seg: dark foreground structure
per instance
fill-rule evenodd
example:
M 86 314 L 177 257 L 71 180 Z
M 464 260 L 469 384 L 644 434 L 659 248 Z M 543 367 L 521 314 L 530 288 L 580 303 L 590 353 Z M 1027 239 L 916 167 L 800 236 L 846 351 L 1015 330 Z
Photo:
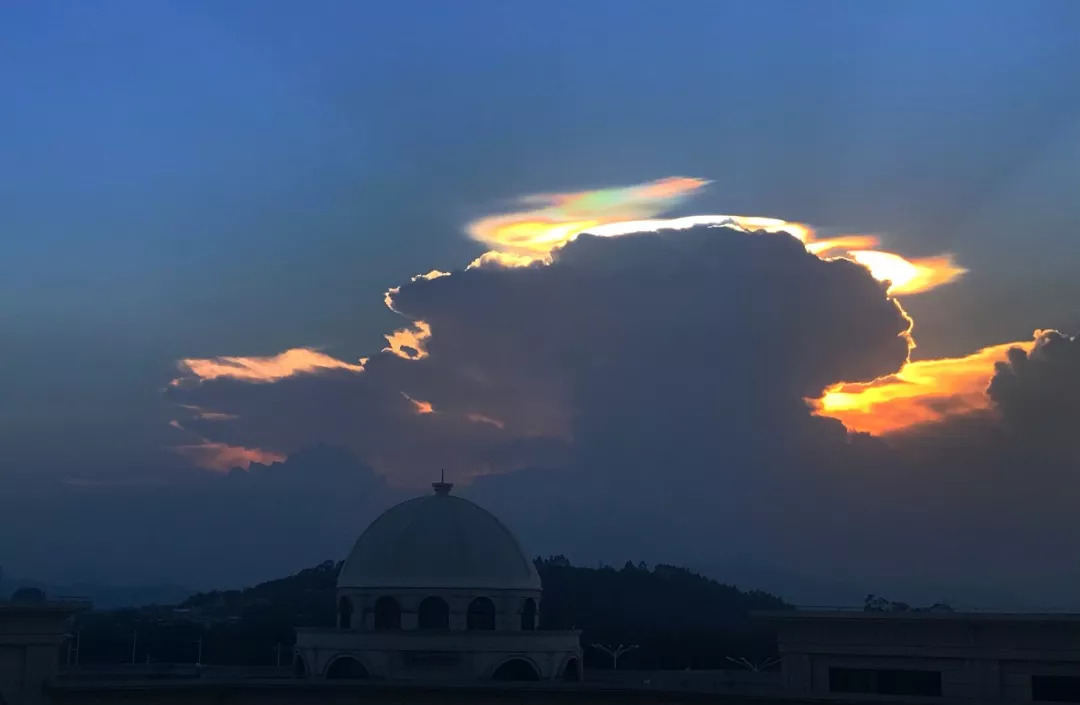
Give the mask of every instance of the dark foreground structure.
M 928 612 L 794 611 L 761 615 L 776 625 L 782 666 L 784 692 L 809 697 L 861 697 L 918 702 L 985 703 L 1080 702 L 1080 615 Z
M 941 612 L 789 611 L 756 615 L 775 627 L 781 669 L 774 671 L 584 671 L 579 632 L 540 629 L 543 587 L 535 566 L 509 529 L 483 508 L 451 494 L 452 484 L 434 482 L 434 493 L 398 504 L 377 518 L 361 535 L 337 576 L 337 625 L 329 629 L 298 629 L 291 668 L 261 670 L 161 664 L 90 669 L 59 669 L 61 647 L 69 639 L 72 616 L 89 605 L 72 601 L 0 603 L 0 705 L 178 705 L 212 703 L 223 705 L 294 705 L 369 702 L 379 704 L 502 703 L 575 704 L 596 703 L 873 703 L 945 703 L 971 705 L 1041 702 L 1080 702 L 1080 615 L 976 614 Z
M 0 604 L 0 702 L 4 705 L 97 704 L 136 705 L 219 703 L 225 705 L 306 705 L 366 702 L 436 705 L 443 703 L 543 703 L 575 705 L 589 703 L 733 703 L 787 705 L 806 703 L 939 703 L 977 705 L 985 703 L 1080 702 L 1080 614 L 887 613 L 799 611 L 758 615 L 776 626 L 782 667 L 780 672 L 716 671 L 598 671 L 577 682 L 545 681 L 513 683 L 452 680 L 425 683 L 374 679 L 319 679 L 290 677 L 289 670 L 230 669 L 180 665 L 122 666 L 105 669 L 60 669 L 60 653 L 71 616 L 87 605 L 68 601 L 31 604 Z

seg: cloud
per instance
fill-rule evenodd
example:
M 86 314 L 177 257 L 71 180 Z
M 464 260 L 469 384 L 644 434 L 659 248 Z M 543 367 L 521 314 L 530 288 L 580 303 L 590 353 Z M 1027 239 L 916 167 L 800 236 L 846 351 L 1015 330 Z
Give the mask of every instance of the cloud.
M 811 225 L 769 217 L 732 215 L 701 215 L 670 219 L 654 219 L 659 215 L 681 204 L 709 183 L 703 179 L 672 177 L 642 184 L 563 194 L 542 194 L 518 199 L 528 209 L 477 219 L 465 228 L 474 239 L 493 248 L 472 262 L 471 267 L 488 266 L 517 267 L 548 261 L 552 252 L 586 232 L 597 236 L 612 237 L 639 232 L 707 226 L 729 227 L 749 232 L 789 233 L 804 243 L 808 251 L 823 257 L 845 257 L 866 267 L 877 280 L 890 282 L 890 294 L 917 294 L 956 281 L 968 271 L 955 263 L 951 254 L 909 259 L 896 253 L 872 249 L 881 246 L 881 237 L 867 234 L 841 234 L 822 238 Z M 446 274 L 435 270 L 422 278 Z
M 801 241 L 786 234 L 749 233 L 732 229 L 702 227 L 635 234 L 617 238 L 583 235 L 552 253 L 549 263 L 524 268 L 476 267 L 441 276 L 419 276 L 389 294 L 393 309 L 411 321 L 422 321 L 423 347 L 388 348 L 359 366 L 308 366 L 268 384 L 260 377 L 220 374 L 177 383 L 169 392 L 177 402 L 231 417 L 227 422 L 197 414 L 184 425 L 216 443 L 284 455 L 319 439 L 348 446 L 396 482 L 416 482 L 440 466 L 466 477 L 565 460 L 570 447 L 583 448 L 628 431 L 661 449 L 660 429 L 670 429 L 666 444 L 700 431 L 703 421 L 744 425 L 747 419 L 801 419 L 808 416 L 802 399 L 841 379 L 868 380 L 897 371 L 907 358 L 909 322 L 900 307 L 864 268 L 845 259 L 824 260 L 807 252 Z M 195 375 L 207 367 L 186 363 Z
M 282 462 L 287 458 L 280 454 L 263 450 L 230 445 L 218 442 L 204 441 L 196 444 L 180 445 L 170 447 L 173 451 L 187 458 L 200 467 L 222 472 L 227 472 L 235 468 L 247 469 L 254 463 L 267 464 Z
M 1033 342 L 1016 341 L 987 347 L 969 355 L 953 358 L 920 360 L 907 363 L 899 372 L 865 383 L 844 382 L 830 386 L 821 397 L 809 401 L 816 413 L 840 420 L 850 430 L 879 434 L 891 433 L 922 424 L 940 422 L 951 416 L 975 413 L 990 409 L 991 400 L 986 391 L 995 370 L 995 363 L 1006 359 L 1010 350 L 1022 350 L 1032 348 Z
M 299 374 L 322 370 L 342 369 L 357 372 L 363 371 L 363 359 L 356 364 L 347 363 L 310 348 L 295 348 L 275 355 L 260 357 L 227 356 L 204 359 L 190 358 L 181 360 L 178 364 L 182 376 L 172 380 L 172 385 L 224 378 L 257 382 L 271 382 Z
M 1067 441 L 1066 446 L 1073 446 L 1080 419 L 1080 339 L 1051 330 L 1037 332 L 1034 345 L 1011 348 L 1006 359 L 998 362 L 995 367 L 996 371 L 988 389 L 988 395 L 1000 411 L 1008 427 L 1045 441 L 1052 439 Z
M 761 561 L 793 571 L 841 574 L 852 569 L 897 584 L 913 584 L 904 574 L 1013 579 L 993 572 L 993 555 L 1009 555 L 1031 575 L 1046 581 L 1055 568 L 1031 556 L 1030 544 L 1070 546 L 1060 533 L 1079 484 L 1030 483 L 1023 462 L 1061 454 L 1068 427 L 1068 402 L 1046 400 L 1071 385 L 1073 339 L 1056 334 L 988 347 L 961 358 L 911 361 L 912 323 L 896 297 L 957 281 L 964 271 L 950 257 L 908 258 L 878 249 L 882 238 L 864 234 L 823 235 L 809 226 L 768 218 L 713 216 L 648 221 L 652 209 L 666 208 L 695 189 L 672 184 L 639 203 L 632 188 L 605 195 L 596 211 L 606 218 L 633 211 L 647 220 L 567 228 L 513 227 L 514 219 L 551 226 L 588 220 L 586 193 L 529 199 L 522 214 L 509 214 L 480 228 L 495 248 L 461 271 L 422 274 L 386 293 L 386 304 L 404 320 L 384 350 L 357 364 L 308 364 L 270 379 L 245 358 L 218 358 L 193 366 L 166 392 L 184 413 L 183 425 L 208 443 L 286 456 L 321 440 L 348 448 L 393 486 L 422 487 L 443 467 L 458 482 L 546 549 L 565 552 L 567 541 L 599 559 L 616 542 L 639 557 L 701 564 L 702 556 L 735 560 L 734 550 L 767 550 Z M 994 546 L 963 538 L 972 526 Z
M 709 182 L 696 178 L 672 177 L 642 184 L 560 194 L 541 194 L 523 197 L 517 201 L 525 210 L 482 218 L 469 224 L 466 229 L 472 238 L 491 247 L 496 252 L 515 257 L 524 262 L 545 257 L 554 247 L 570 240 L 576 235 L 601 225 L 650 217 L 672 209 Z

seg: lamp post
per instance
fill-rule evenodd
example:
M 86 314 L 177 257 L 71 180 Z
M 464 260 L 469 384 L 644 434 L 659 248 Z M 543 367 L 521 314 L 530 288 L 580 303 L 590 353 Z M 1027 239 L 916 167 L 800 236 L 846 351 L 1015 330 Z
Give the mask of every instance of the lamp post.
M 755 664 L 744 657 L 734 658 L 729 656 L 725 659 L 754 672 L 759 672 L 767 668 L 780 662 L 781 659 L 776 657 L 770 658 L 760 663 Z
M 601 651 L 609 655 L 612 659 L 612 669 L 617 670 L 619 657 L 629 652 L 638 648 L 638 644 L 625 645 L 621 644 L 615 647 L 597 643 L 592 643 L 591 647 Z

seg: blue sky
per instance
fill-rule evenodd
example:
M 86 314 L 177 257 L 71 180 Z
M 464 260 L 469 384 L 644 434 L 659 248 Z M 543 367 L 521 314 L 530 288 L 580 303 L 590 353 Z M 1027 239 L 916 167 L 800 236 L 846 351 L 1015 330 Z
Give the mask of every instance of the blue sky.
M 483 250 L 463 234 L 464 224 L 524 194 L 590 189 L 681 175 L 713 181 L 680 212 L 769 215 L 829 228 L 880 233 L 890 249 L 915 257 L 950 251 L 971 273 L 961 281 L 904 303 L 916 321 L 919 356 L 960 355 L 982 346 L 1030 337 L 1035 328 L 1077 329 L 1080 158 L 1079 5 L 1069 0 L 912 2 L 520 1 L 285 2 L 281 0 L 120 0 L 111 3 L 45 2 L 13 4 L 1 10 L 0 83 L 7 98 L 0 117 L 0 438 L 7 449 L 7 474 L 66 475 L 75 464 L 91 475 L 148 463 L 169 439 L 171 410 L 161 394 L 179 358 L 270 354 L 309 345 L 350 361 L 378 350 L 396 319 L 382 304 L 382 292 L 420 271 L 461 268 Z

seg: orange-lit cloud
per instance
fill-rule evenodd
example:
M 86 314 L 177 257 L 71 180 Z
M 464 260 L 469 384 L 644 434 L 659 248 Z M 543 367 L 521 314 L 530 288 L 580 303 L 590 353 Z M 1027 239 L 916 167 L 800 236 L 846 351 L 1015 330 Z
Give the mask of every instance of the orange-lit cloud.
M 198 442 L 171 446 L 170 450 L 190 460 L 196 465 L 205 469 L 221 472 L 227 472 L 238 467 L 248 469 L 252 463 L 268 464 L 285 461 L 285 455 L 256 448 L 249 448 L 211 441 L 184 427 L 179 421 L 174 419 L 168 424 L 174 428 L 194 436 Z M 194 413 L 197 418 L 207 420 L 233 420 L 235 416 L 202 411 L 198 406 L 182 405 Z
M 389 345 L 382 350 L 403 358 L 413 360 L 419 360 L 429 355 L 425 348 L 427 340 L 431 337 L 431 329 L 429 324 L 423 321 L 416 321 L 412 326 L 398 329 L 384 336 Z
M 174 446 L 170 449 L 187 458 L 200 467 L 219 472 L 227 472 L 238 467 L 247 470 L 252 463 L 268 464 L 285 461 L 285 455 L 263 450 L 230 445 L 223 443 L 206 441 L 197 444 Z
M 402 392 L 401 394 L 403 398 L 410 402 L 416 414 L 421 415 L 434 413 L 435 410 L 431 402 L 415 399 L 406 393 Z
M 896 295 L 920 293 L 954 281 L 968 271 L 956 265 L 949 254 L 926 258 L 906 259 L 894 253 L 870 250 L 848 250 L 848 256 L 858 263 L 866 267 L 877 280 L 890 282 L 889 293 Z
M 902 430 L 920 424 L 941 421 L 948 417 L 986 410 L 991 405 L 986 390 L 995 371 L 995 363 L 1006 359 L 1008 350 L 1015 347 L 1030 351 L 1035 341 L 1019 341 L 987 347 L 964 357 L 910 361 L 897 373 L 865 384 L 844 383 L 831 386 L 819 399 L 808 400 L 815 414 L 839 419 L 850 430 L 882 435 Z
M 258 357 L 219 357 L 202 359 L 194 358 L 183 359 L 177 365 L 185 375 L 172 381 L 173 387 L 192 381 L 197 382 L 221 378 L 228 378 L 251 382 L 272 382 L 298 374 L 330 369 L 343 369 L 359 372 L 363 371 L 366 360 L 362 359 L 356 364 L 351 364 L 309 348 L 294 348 L 274 356 Z

